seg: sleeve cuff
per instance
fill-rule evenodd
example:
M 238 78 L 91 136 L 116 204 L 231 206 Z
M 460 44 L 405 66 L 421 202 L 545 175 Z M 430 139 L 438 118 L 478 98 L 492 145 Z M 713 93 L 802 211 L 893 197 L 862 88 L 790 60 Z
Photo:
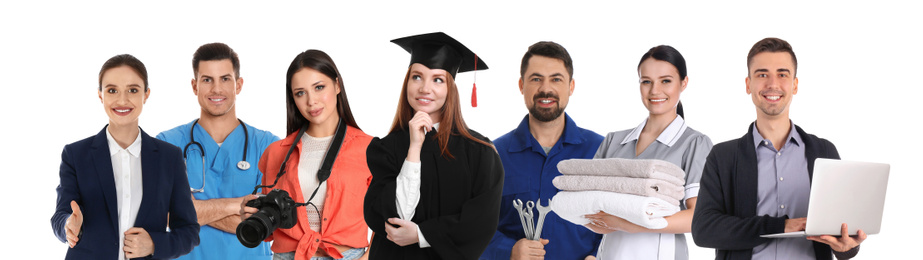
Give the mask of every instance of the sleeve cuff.
M 685 203 L 686 200 L 697 197 L 700 189 L 700 184 L 698 183 L 692 183 L 692 184 L 685 185 L 683 202 Z M 685 207 L 688 208 L 688 206 Z
M 844 252 L 839 252 L 832 250 L 835 257 L 840 260 L 850 259 L 856 256 L 858 253 L 860 245 L 857 245 L 857 246 Z
M 767 218 L 768 218 L 767 224 L 766 225 L 766 229 L 768 232 L 763 234 L 784 233 L 785 231 L 785 222 L 788 218 L 788 216 L 778 217 L 773 217 L 763 216 Z
M 144 258 L 150 257 L 153 258 L 166 258 L 164 257 L 170 254 L 165 251 L 169 251 L 165 248 L 168 247 L 167 242 L 168 238 L 166 233 L 160 232 L 148 232 L 149 235 L 154 246 L 154 252 Z
M 700 183 L 693 183 L 685 185 L 684 190 L 684 200 L 690 198 L 697 197 L 699 192 L 700 187 Z
M 430 245 L 426 240 L 418 226 L 416 226 L 416 231 L 418 236 L 419 244 L 420 248 L 426 248 L 430 247 Z
M 419 174 L 421 167 L 421 162 L 411 162 L 404 159 L 398 178 L 401 179 L 401 178 L 409 180 L 419 180 L 420 176 Z
M 420 193 L 420 176 L 421 162 L 412 162 L 405 160 L 401 168 L 401 170 L 395 181 L 396 185 L 395 204 L 399 215 L 402 219 L 409 220 L 413 217 L 417 205 L 419 201 Z

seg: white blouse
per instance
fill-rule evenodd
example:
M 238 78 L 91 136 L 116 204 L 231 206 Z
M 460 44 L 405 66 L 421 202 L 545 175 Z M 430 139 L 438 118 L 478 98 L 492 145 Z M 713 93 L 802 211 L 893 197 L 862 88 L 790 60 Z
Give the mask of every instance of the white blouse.
M 124 246 L 125 233 L 129 228 L 133 227 L 139 210 L 142 199 L 143 192 L 141 162 L 141 138 L 140 131 L 133 143 L 124 149 L 119 145 L 112 136 L 107 127 L 106 131 L 116 191 L 117 198 L 119 237 L 119 255 L 118 259 L 126 259 L 124 250 L 121 250 Z

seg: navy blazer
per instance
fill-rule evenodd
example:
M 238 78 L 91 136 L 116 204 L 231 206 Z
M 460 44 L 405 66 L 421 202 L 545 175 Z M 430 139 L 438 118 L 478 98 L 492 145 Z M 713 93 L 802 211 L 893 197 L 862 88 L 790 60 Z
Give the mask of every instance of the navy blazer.
M 753 140 L 753 124 L 751 124 L 746 135 L 738 139 L 728 141 L 715 145 L 708 156 L 703 171 L 700 190 L 691 226 L 693 239 L 698 246 L 716 249 L 716 259 L 751 259 L 753 247 L 769 242 L 772 238 L 761 238 L 760 235 L 784 232 L 785 221 L 788 217 L 757 216 L 757 204 L 758 174 L 756 150 Z M 795 124 L 795 129 L 804 141 L 809 178 L 813 177 L 814 162 L 818 158 L 840 159 L 835 146 L 829 141 L 807 133 Z M 832 259 L 832 251 L 828 245 L 814 241 L 814 252 L 817 259 Z
M 105 127 L 96 135 L 65 146 L 62 153 L 62 161 L 60 167 L 60 183 L 56 190 L 57 196 L 56 209 L 51 219 L 51 227 L 60 241 L 66 242 L 65 222 L 72 212 L 70 204 L 72 200 L 77 202 L 84 217 L 81 236 L 77 244 L 67 250 L 66 259 L 114 259 L 118 258 L 119 243 L 118 210 L 114 177 Z M 154 253 L 146 258 L 163 259 L 172 259 L 188 253 L 199 243 L 198 233 L 200 228 L 192 201 L 181 150 L 173 145 L 151 137 L 141 129 L 141 161 L 143 192 L 142 199 L 134 226 L 143 228 L 149 233 L 154 245 Z

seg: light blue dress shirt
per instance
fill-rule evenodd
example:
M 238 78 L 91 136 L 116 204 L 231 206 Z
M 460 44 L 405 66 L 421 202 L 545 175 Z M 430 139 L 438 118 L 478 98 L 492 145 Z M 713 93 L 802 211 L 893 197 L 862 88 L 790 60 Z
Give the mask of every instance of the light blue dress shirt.
M 753 141 L 755 145 L 758 167 L 757 216 L 767 215 L 774 217 L 802 218 L 807 216 L 810 187 L 810 179 L 805 152 L 804 142 L 792 123 L 788 138 L 784 139 L 785 143 L 780 150 L 776 150 L 773 143 L 760 135 L 754 123 L 753 136 Z M 753 260 L 773 259 L 815 259 L 815 255 L 812 242 L 804 238 L 776 238 L 767 243 L 761 244 L 753 248 Z

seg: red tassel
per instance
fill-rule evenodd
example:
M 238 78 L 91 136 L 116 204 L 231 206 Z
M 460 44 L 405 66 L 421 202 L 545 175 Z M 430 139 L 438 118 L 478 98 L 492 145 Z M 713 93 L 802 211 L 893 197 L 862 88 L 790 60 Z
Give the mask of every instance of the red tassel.
M 475 53 L 474 68 L 474 77 L 472 94 L 471 103 L 472 103 L 472 107 L 477 107 L 476 85 L 477 62 L 478 56 Z
M 473 83 L 473 87 L 471 101 L 472 107 L 477 107 L 477 102 L 476 87 L 476 83 Z

